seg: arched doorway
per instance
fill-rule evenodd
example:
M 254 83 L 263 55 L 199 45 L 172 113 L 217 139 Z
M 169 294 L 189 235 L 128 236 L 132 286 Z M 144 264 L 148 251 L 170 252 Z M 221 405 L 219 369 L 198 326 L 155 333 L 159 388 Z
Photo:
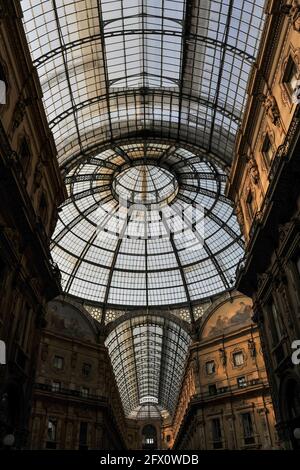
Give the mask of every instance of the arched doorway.
M 11 381 L 0 394 L 0 447 L 1 447 L 4 436 L 8 434 L 13 434 L 15 438 L 14 446 L 17 448 L 21 448 L 24 444 L 25 434 L 25 404 L 22 386 Z
M 145 449 L 156 449 L 157 447 L 157 434 L 156 430 L 154 426 L 150 424 L 147 425 L 142 428 L 142 448 Z
M 282 409 L 283 417 L 292 445 L 294 449 L 300 449 L 300 440 L 297 440 L 294 436 L 294 431 L 296 428 L 300 428 L 300 385 L 299 381 L 293 378 L 289 378 L 286 382 L 282 388 L 281 394 L 282 400 Z

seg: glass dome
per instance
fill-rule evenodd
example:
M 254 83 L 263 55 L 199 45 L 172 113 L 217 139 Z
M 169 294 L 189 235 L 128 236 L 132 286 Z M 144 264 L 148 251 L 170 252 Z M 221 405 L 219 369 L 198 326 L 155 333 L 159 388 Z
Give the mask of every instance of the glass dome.
M 224 195 L 225 177 L 223 170 L 231 165 L 236 136 L 245 108 L 247 83 L 256 58 L 264 20 L 264 0 L 201 1 L 165 0 L 135 2 L 131 0 L 62 0 L 54 2 L 47 0 L 22 0 L 23 21 L 34 64 L 39 75 L 48 122 L 56 144 L 59 165 L 69 190 L 69 198 L 62 208 L 53 241 L 52 253 L 62 272 L 64 291 L 100 305 L 155 306 L 193 303 L 233 287 L 235 270 L 243 251 L 239 230 L 231 205 Z M 192 213 L 186 225 L 181 224 L 182 211 L 188 212 L 187 207 Z M 155 203 L 157 207 L 149 216 L 149 207 Z M 146 209 L 131 209 L 141 203 Z M 196 213 L 201 205 L 205 214 Z M 173 212 L 167 216 L 168 206 Z
M 236 267 L 243 254 L 243 245 L 239 228 L 231 203 L 224 195 L 226 176 L 220 167 L 191 148 L 148 141 L 124 144 L 111 148 L 105 148 L 96 155 L 72 169 L 66 178 L 69 197 L 62 206 L 52 244 L 52 253 L 62 272 L 63 289 L 67 293 L 106 305 L 148 306 L 186 304 L 205 299 L 233 287 Z
M 60 168 L 70 195 L 61 208 L 52 243 L 52 255 L 62 271 L 62 284 L 65 292 L 84 299 L 95 316 L 105 325 L 116 320 L 123 311 L 134 307 L 146 313 L 139 324 L 119 325 L 108 338 L 108 345 L 126 415 L 152 397 L 165 410 L 174 411 L 189 343 L 189 334 L 168 325 L 166 311 L 168 307 L 182 319 L 193 322 L 213 296 L 234 287 L 236 266 L 243 254 L 243 243 L 232 205 L 225 196 L 226 170 L 231 165 L 236 137 L 244 113 L 248 80 L 256 60 L 264 19 L 264 0 L 194 0 L 161 0 L 137 2 L 132 0 L 22 0 L 23 22 L 34 65 L 39 76 L 48 123 L 54 138 Z M 156 308 L 162 312 L 166 323 L 157 324 L 149 312 Z

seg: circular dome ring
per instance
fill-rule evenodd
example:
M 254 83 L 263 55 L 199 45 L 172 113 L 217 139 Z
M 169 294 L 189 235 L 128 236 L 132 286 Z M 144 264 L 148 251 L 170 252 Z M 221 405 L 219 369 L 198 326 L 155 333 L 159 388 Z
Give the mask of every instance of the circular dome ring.
M 99 154 L 74 168 L 66 178 L 70 197 L 63 204 L 59 223 L 52 242 L 52 250 L 63 272 L 64 289 L 72 295 L 79 295 L 101 305 L 155 306 L 170 305 L 189 305 L 228 289 L 237 261 L 231 261 L 228 269 L 222 259 L 223 250 L 229 252 L 232 260 L 242 254 L 242 243 L 231 203 L 223 194 L 226 175 L 219 167 L 188 148 L 171 143 L 147 142 L 126 143 L 109 149 L 106 145 Z M 116 240 L 124 228 L 124 218 L 121 213 L 113 189 L 115 179 L 126 169 L 133 169 L 133 175 L 138 176 L 137 170 L 142 163 L 147 169 L 151 164 L 156 172 L 161 168 L 171 173 L 178 183 L 178 190 L 169 207 L 174 209 L 175 218 L 185 204 L 195 208 L 199 203 L 203 205 L 205 222 L 208 228 L 205 243 L 201 249 L 191 242 L 186 249 L 179 239 L 155 241 L 155 237 L 145 240 L 131 240 L 131 248 L 126 240 Z M 161 177 L 156 180 L 148 173 L 147 187 L 154 191 L 158 187 L 164 187 Z M 107 218 L 114 223 L 103 228 L 101 223 Z M 140 183 L 133 180 L 130 186 L 140 188 Z M 122 222 L 118 230 L 114 229 L 117 222 Z M 100 216 L 101 228 L 97 234 Z M 189 224 L 188 229 L 192 232 L 193 225 Z
M 62 206 L 58 224 L 52 242 L 52 252 L 62 271 L 64 291 L 103 306 L 127 305 L 131 307 L 146 307 L 174 305 L 189 306 L 231 288 L 237 263 L 243 254 L 243 245 L 231 202 L 224 195 L 226 176 L 222 168 L 201 156 L 197 148 L 192 151 L 191 147 L 149 140 L 144 142 L 124 142 L 110 148 L 106 146 L 96 155 L 79 163 L 66 177 L 69 197 Z M 127 169 L 131 178 L 122 182 L 141 196 L 142 192 L 140 177 L 141 164 L 144 168 L 147 180 L 145 187 L 152 197 L 159 188 L 163 188 L 163 195 L 168 195 L 173 176 L 179 186 L 176 195 L 168 205 L 176 222 L 173 237 L 156 236 L 154 228 L 164 228 L 158 211 L 151 226 L 146 220 L 150 236 L 146 239 L 140 236 L 133 237 L 141 226 L 142 214 L 130 220 L 127 229 L 124 208 L 121 210 L 115 189 L 115 180 Z M 202 206 L 206 233 L 204 246 L 199 245 L 200 238 L 194 230 L 195 223 L 201 220 L 200 214 L 195 220 L 185 225 L 188 241 L 184 241 L 178 236 L 182 230 L 178 224 L 180 213 L 184 207 L 196 208 Z M 166 172 L 171 174 L 164 180 Z

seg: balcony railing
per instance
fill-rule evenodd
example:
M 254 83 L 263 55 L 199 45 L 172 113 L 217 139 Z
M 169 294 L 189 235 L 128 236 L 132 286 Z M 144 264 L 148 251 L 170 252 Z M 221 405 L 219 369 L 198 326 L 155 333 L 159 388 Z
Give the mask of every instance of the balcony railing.
M 103 402 L 108 403 L 107 397 L 101 395 L 97 395 L 84 392 L 80 391 L 82 390 L 78 390 L 67 388 L 53 388 L 52 384 L 36 383 L 34 387 L 37 390 L 46 392 L 55 395 L 78 398 L 84 400 L 91 401 Z
M 198 394 L 191 397 L 191 401 L 205 401 L 213 399 L 220 398 L 227 394 L 233 394 L 237 392 L 244 392 L 242 391 L 249 392 L 252 388 L 259 387 L 264 388 L 268 388 L 269 384 L 259 379 L 251 379 L 240 385 L 234 385 L 222 386 L 213 390 L 206 392 L 201 392 Z

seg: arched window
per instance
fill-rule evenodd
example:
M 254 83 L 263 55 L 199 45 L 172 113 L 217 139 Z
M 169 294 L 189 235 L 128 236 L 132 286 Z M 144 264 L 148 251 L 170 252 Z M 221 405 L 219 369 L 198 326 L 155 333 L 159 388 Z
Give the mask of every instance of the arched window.
M 153 449 L 157 448 L 157 435 L 155 427 L 149 424 L 145 426 L 144 427 L 142 431 L 142 438 L 143 449 Z

